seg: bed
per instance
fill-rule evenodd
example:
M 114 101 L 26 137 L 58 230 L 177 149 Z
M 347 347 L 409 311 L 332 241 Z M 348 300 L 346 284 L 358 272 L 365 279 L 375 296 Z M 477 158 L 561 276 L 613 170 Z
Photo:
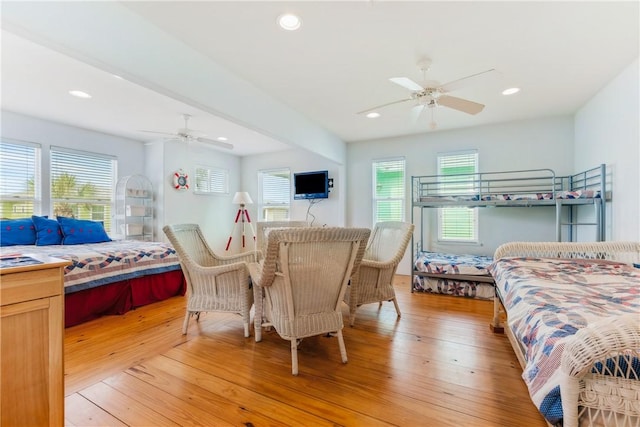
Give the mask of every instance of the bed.
M 459 255 L 426 251 L 416 251 L 413 267 L 412 291 L 434 293 L 480 299 L 494 300 L 494 281 L 487 268 L 492 263 L 493 257 L 467 254 Z
M 64 277 L 65 305 L 65 328 L 108 314 L 122 314 L 135 308 L 178 295 L 185 295 L 186 285 L 175 250 L 166 243 L 128 240 L 71 245 L 19 245 L 0 247 L 0 255 L 4 260 L 18 255 L 41 254 L 70 260 L 71 264 L 65 268 Z
M 494 254 L 495 262 L 488 268 L 496 282 L 494 325 L 506 316 L 505 330 L 523 369 L 523 376 L 532 400 L 550 425 L 575 426 L 640 426 L 640 267 L 640 243 L 622 242 L 601 242 L 587 243 L 555 242 L 551 243 L 510 243 L 500 246 Z
M 436 208 L 451 207 L 545 207 L 555 210 L 555 231 L 557 240 L 561 241 L 564 228 L 567 240 L 573 241 L 577 227 L 588 226 L 595 229 L 594 241 L 602 241 L 605 234 L 604 226 L 605 204 L 609 197 L 606 188 L 606 164 L 567 176 L 559 176 L 551 169 L 538 169 L 451 175 L 412 176 L 412 207 L 411 220 L 422 235 L 412 242 L 412 292 L 428 292 L 486 299 L 493 299 L 493 279 L 486 270 L 474 269 L 481 261 L 485 268 L 493 259 L 488 256 L 433 253 L 427 250 L 430 246 L 426 232 L 425 211 Z M 430 261 L 424 257 L 435 257 L 435 265 L 444 266 L 448 259 L 450 265 L 457 267 L 435 272 L 425 267 Z M 592 214 L 579 217 L 590 219 L 579 221 L 578 207 L 593 208 Z M 467 265 L 471 270 L 461 271 Z

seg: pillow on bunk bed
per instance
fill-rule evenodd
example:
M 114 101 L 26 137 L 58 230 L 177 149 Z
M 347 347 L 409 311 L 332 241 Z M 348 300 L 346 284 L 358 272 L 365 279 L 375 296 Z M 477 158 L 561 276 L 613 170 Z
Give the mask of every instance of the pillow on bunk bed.
M 4 219 L 0 220 L 0 246 L 29 245 L 34 245 L 36 241 L 36 230 L 33 222 L 31 218 L 22 218 L 18 219 Z
M 31 217 L 36 230 L 36 239 L 35 243 L 37 246 L 54 245 L 61 245 L 63 237 L 60 225 L 56 220 L 50 219 L 46 216 L 37 216 L 35 215 Z
M 58 216 L 57 219 L 60 225 L 63 235 L 62 244 L 68 245 L 92 243 L 98 243 L 111 241 L 105 230 L 102 222 L 87 220 L 83 220 Z

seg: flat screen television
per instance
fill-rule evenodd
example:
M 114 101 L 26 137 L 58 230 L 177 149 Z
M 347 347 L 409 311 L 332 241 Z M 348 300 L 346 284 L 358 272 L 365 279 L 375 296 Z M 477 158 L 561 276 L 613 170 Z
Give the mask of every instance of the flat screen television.
M 294 174 L 294 200 L 315 199 L 319 199 L 328 198 L 329 191 L 328 184 L 328 171 L 320 171 L 297 173 Z

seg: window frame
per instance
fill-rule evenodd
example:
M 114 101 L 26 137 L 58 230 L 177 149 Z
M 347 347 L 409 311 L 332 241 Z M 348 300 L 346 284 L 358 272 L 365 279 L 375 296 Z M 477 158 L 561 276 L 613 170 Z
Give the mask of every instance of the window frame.
M 454 243 L 479 244 L 479 231 L 478 209 L 467 207 L 443 207 L 438 209 L 437 220 L 437 241 L 443 243 Z M 469 167 L 469 164 L 473 163 L 473 172 L 464 172 L 469 173 L 477 174 L 479 170 L 479 159 L 478 150 L 473 149 L 459 151 L 438 153 L 436 157 L 436 162 L 437 174 L 439 177 L 448 175 L 443 170 L 443 159 L 447 159 L 450 161 L 463 163 L 459 167 Z M 476 192 L 475 183 L 475 179 L 466 186 L 458 181 L 452 186 L 457 194 L 466 193 L 472 194 Z M 463 217 L 467 222 L 466 227 L 447 227 L 448 222 L 447 217 L 452 221 L 457 217 Z M 453 189 L 447 187 L 447 183 L 440 178 L 439 189 L 444 193 Z M 461 238 L 459 234 L 467 230 L 472 235 L 468 238 Z M 451 230 L 448 234 L 446 228 Z
M 406 158 L 402 156 L 396 157 L 377 159 L 372 160 L 372 220 L 374 225 L 379 222 L 384 221 L 405 221 L 406 217 L 407 178 L 406 171 Z M 401 167 L 402 177 L 398 180 L 401 184 L 398 188 L 389 190 L 387 197 L 378 193 L 378 175 L 377 171 L 381 168 L 385 167 Z M 387 207 L 392 210 L 399 208 L 399 212 L 389 212 L 385 215 L 381 215 L 380 209 L 382 204 L 395 204 L 395 207 Z M 397 197 L 396 192 L 402 195 Z
M 257 221 L 289 220 L 291 215 L 292 181 L 292 174 L 290 168 L 276 168 L 272 169 L 258 170 L 258 200 Z M 274 176 L 286 175 L 287 182 L 275 187 L 287 192 L 286 197 L 275 197 L 274 200 L 266 200 L 265 189 L 265 177 L 270 176 Z M 287 215 L 269 215 L 270 209 L 274 212 L 281 211 L 285 211 Z
M 0 147 L 0 168 L 2 171 L 0 178 L 0 217 L 7 218 L 18 218 L 31 217 L 31 215 L 40 215 L 42 208 L 42 145 L 37 143 L 2 137 L 0 140 L 0 145 L 6 147 L 13 146 L 13 155 L 17 157 L 10 161 L 2 154 L 5 153 L 4 148 Z M 15 192 L 19 191 L 18 186 L 8 185 L 12 181 L 7 181 L 5 175 L 7 170 L 25 173 L 21 178 L 26 179 L 25 183 L 27 187 L 24 195 L 20 195 Z M 15 212 L 15 206 L 27 206 L 31 203 L 31 209 L 27 209 L 23 212 Z M 33 194 L 29 194 L 29 186 L 28 181 L 33 179 Z M 11 212 L 5 212 L 4 205 L 12 207 Z M 33 157 L 28 152 L 32 150 Z M 23 156 L 19 160 L 17 156 Z
M 199 195 L 229 195 L 229 170 L 227 169 L 212 166 L 200 165 L 196 165 L 194 169 L 194 194 Z M 199 175 L 201 172 L 207 174 L 207 178 L 204 182 L 206 184 L 203 189 L 200 185 L 201 181 Z
M 48 214 L 54 216 L 60 215 L 60 211 L 56 212 L 56 204 L 65 203 L 71 205 L 73 217 L 103 222 L 106 231 L 110 232 L 112 227 L 115 199 L 115 188 L 117 180 L 117 157 L 101 153 L 91 152 L 52 145 L 49 150 L 49 182 L 50 194 L 49 199 L 50 205 Z M 80 190 L 82 186 L 98 184 L 98 197 L 66 197 L 54 196 L 54 183 L 62 176 L 70 176 L 80 180 Z M 87 205 L 85 215 L 76 215 L 79 209 L 78 205 Z M 95 183 L 91 181 L 91 175 L 101 179 Z M 87 159 L 87 163 L 80 163 L 78 159 L 83 157 Z M 97 162 L 96 167 L 92 168 L 91 162 Z M 99 217 L 93 216 L 96 211 L 100 213 Z M 93 206 L 101 208 L 95 210 Z M 69 216 L 66 212 L 63 216 Z M 75 157 L 72 162 L 71 157 Z M 81 170 L 81 166 L 86 169 Z

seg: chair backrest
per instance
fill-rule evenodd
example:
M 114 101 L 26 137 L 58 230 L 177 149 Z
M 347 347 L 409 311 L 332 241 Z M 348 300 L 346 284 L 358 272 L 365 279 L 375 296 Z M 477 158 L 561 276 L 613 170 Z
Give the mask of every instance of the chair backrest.
M 263 262 L 261 285 L 267 289 L 267 295 L 274 310 L 281 310 L 287 312 L 289 317 L 297 317 L 320 312 L 339 311 L 343 296 L 352 273 L 360 264 L 370 233 L 370 229 L 360 228 L 330 228 L 306 227 L 273 230 L 268 237 L 266 255 Z
M 397 221 L 389 221 L 385 222 L 380 222 L 376 224 L 372 233 L 365 252 L 364 259 L 383 262 L 390 262 L 399 263 L 405 253 L 414 229 L 414 225 L 410 223 Z
M 268 235 L 272 230 L 282 228 L 305 227 L 309 227 L 309 224 L 305 221 L 258 221 L 256 224 L 256 249 L 262 251 L 263 257 L 266 252 L 266 247 L 267 239 Z
M 204 237 L 198 224 L 176 224 L 163 226 L 163 230 L 177 253 L 184 270 L 188 270 L 191 265 L 206 266 L 214 266 L 218 265 L 215 255 L 209 246 Z

